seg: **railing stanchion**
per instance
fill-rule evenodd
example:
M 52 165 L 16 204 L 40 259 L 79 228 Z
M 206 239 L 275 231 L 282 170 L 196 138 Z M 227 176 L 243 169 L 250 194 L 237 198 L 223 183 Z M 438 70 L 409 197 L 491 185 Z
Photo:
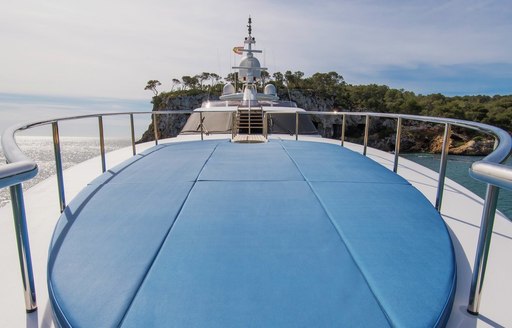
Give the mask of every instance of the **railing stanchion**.
M 442 211 L 441 210 L 442 200 L 443 196 L 446 171 L 447 160 L 449 149 L 449 142 L 451 134 L 451 125 L 446 122 L 445 127 L 442 150 L 440 165 L 438 182 L 438 186 L 435 207 L 438 212 Z
M 298 140 L 299 128 L 299 115 L 297 111 L 295 114 L 295 134 L 296 140 Z
M 395 150 L 394 163 L 393 170 L 396 174 L 397 170 L 399 157 L 400 148 L 401 134 L 402 118 L 400 117 L 398 117 L 397 122 L 396 134 L 395 145 Z
M 158 145 L 158 136 L 157 123 L 157 119 L 156 114 L 153 113 L 152 115 L 153 121 L 153 128 L 155 143 L 155 145 Z
M 36 295 L 31 256 L 29 240 L 23 196 L 22 183 L 11 186 L 10 189 L 16 236 L 21 273 L 23 283 L 25 304 L 26 310 L 29 313 L 37 310 Z
M 130 115 L 130 122 L 131 134 L 132 152 L 135 157 L 136 154 L 136 147 L 135 140 L 134 123 L 134 118 L 132 112 Z
M 63 175 L 62 156 L 61 158 L 60 140 L 58 126 L 58 122 L 52 122 L 52 129 L 54 152 L 56 171 L 57 181 L 59 197 L 59 202 L 60 212 L 62 213 L 66 207 L 65 194 Z
M 267 141 L 268 137 L 268 119 L 267 114 L 268 113 L 264 112 L 263 119 L 263 131 L 264 137 Z
M 204 140 L 204 133 L 203 118 L 204 120 L 203 115 L 203 113 L 202 112 L 198 113 L 200 114 L 200 128 L 201 136 L 201 140 Z
M 369 128 L 370 116 L 368 115 L 366 115 L 365 124 L 364 138 L 364 142 L 363 155 L 366 156 L 367 150 L 368 140 Z
M 460 120 L 408 115 L 380 114 L 367 112 L 356 114 L 365 117 L 364 146 L 363 155 L 367 152 L 370 123 L 370 116 L 393 118 L 397 118 L 394 165 L 392 169 L 396 172 L 398 166 L 403 119 L 445 124 L 435 207 L 440 213 L 443 196 L 452 125 L 476 130 L 495 136 L 495 150 L 483 160 L 473 164 L 470 173 L 473 178 L 488 183 L 482 216 L 467 311 L 472 314 L 478 314 L 489 253 L 498 197 L 500 188 L 511 189 L 511 172 L 507 166 L 501 164 L 510 154 L 512 147 L 512 139 L 507 131 L 481 123 L 473 123 Z M 37 165 L 20 150 L 14 138 L 14 133 L 37 126 L 52 124 L 53 141 L 60 206 L 60 212 L 64 211 L 66 205 L 59 131 L 58 120 L 47 120 L 11 128 L 6 131 L 2 137 L 2 143 L 8 164 L 18 164 L 5 168 L 0 166 L 0 185 L 4 188 L 9 187 L 20 267 L 23 284 L 26 312 L 32 312 L 37 310 L 36 294 L 27 224 L 22 182 L 32 179 L 37 172 Z M 97 114 L 64 118 L 66 120 L 84 118 L 98 118 L 102 172 L 106 170 L 103 116 L 111 114 Z M 232 111 L 232 139 L 239 133 L 240 125 L 238 112 Z M 263 133 L 266 139 L 273 124 L 271 114 L 264 113 Z M 153 131 L 156 145 L 158 145 L 158 130 L 157 114 L 162 112 L 155 111 L 147 114 L 152 114 Z M 133 113 L 115 113 L 121 115 L 130 114 L 132 146 L 133 153 L 136 154 Z M 299 114 L 324 114 L 315 112 L 295 112 L 295 140 L 299 138 Z M 341 146 L 344 146 L 346 127 L 346 116 L 354 113 L 344 112 L 342 117 Z M 201 112 L 201 139 L 204 138 L 203 116 Z M 286 110 L 287 115 L 293 113 Z M 340 112 L 333 115 L 339 116 Z
M 234 139 L 237 133 L 236 132 L 237 127 L 236 124 L 237 116 L 236 118 L 236 113 L 237 112 L 233 111 L 231 116 L 232 122 L 232 140 Z
M 346 123 L 346 114 L 343 114 L 342 117 L 342 122 L 341 139 L 341 146 L 344 146 L 345 135 Z
M 480 230 L 476 253 L 468 306 L 467 311 L 474 315 L 478 315 L 479 310 L 479 306 L 482 290 L 491 240 L 494 222 L 499 191 L 498 187 L 488 184 L 487 189 L 486 197 L 484 205 Z
M 99 131 L 100 145 L 101 160 L 102 168 L 102 172 L 105 172 L 106 170 L 105 150 L 104 139 L 103 123 L 102 116 L 98 116 Z
M 249 103 L 248 119 L 248 133 L 250 136 L 251 132 L 251 103 Z

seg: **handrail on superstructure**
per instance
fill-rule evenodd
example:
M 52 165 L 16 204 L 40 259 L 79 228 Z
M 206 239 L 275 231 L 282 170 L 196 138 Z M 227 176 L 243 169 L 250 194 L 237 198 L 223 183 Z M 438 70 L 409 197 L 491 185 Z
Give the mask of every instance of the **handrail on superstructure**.
M 396 119 L 397 123 L 393 171 L 397 172 L 402 124 L 403 120 L 421 121 L 446 125 L 445 126 L 435 208 L 440 212 L 445 179 L 449 140 L 452 126 L 459 126 L 492 135 L 496 141 L 494 151 L 483 159 L 472 164 L 469 172 L 472 177 L 488 184 L 484 206 L 468 308 L 468 312 L 478 315 L 478 310 L 494 221 L 499 188 L 512 189 L 512 168 L 501 164 L 510 156 L 512 149 L 512 138 L 509 133 L 499 128 L 485 124 L 461 120 L 411 115 L 365 112 L 280 111 L 264 112 L 264 134 L 268 135 L 268 115 L 295 114 L 295 138 L 299 139 L 299 115 L 341 116 L 342 120 L 341 146 L 344 145 L 346 122 L 346 116 L 361 116 L 365 118 L 365 127 L 363 147 L 363 155 L 366 155 L 368 140 L 370 117 Z M 102 171 L 106 171 L 103 125 L 103 116 L 129 115 L 133 155 L 136 155 L 133 116 L 141 114 L 152 115 L 155 143 L 158 144 L 158 115 L 170 115 L 199 113 L 201 124 L 201 140 L 204 140 L 203 112 L 232 112 L 232 110 L 198 110 L 194 111 L 185 110 L 167 111 L 108 113 L 66 117 L 10 127 L 2 134 L 2 147 L 8 164 L 0 168 L 0 188 L 10 187 L 17 241 L 27 312 L 34 312 L 37 308 L 28 234 L 23 197 L 22 182 L 29 180 L 36 176 L 38 168 L 36 163 L 22 152 L 14 140 L 16 132 L 44 125 L 52 125 L 54 147 L 61 213 L 66 206 L 64 192 L 58 123 L 64 121 L 91 118 L 98 118 Z

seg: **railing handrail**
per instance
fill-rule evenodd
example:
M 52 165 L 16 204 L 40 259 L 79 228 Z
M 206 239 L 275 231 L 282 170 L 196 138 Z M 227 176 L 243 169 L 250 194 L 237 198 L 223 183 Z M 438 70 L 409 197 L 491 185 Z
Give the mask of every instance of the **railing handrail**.
M 512 168 L 501 164 L 509 157 L 512 147 L 512 138 L 509 133 L 501 129 L 487 124 L 456 119 L 414 115 L 367 112 L 333 112 L 311 111 L 294 111 L 300 115 L 366 116 L 373 117 L 411 120 L 435 123 L 447 123 L 461 127 L 467 128 L 492 135 L 499 140 L 497 148 L 483 159 L 474 163 L 470 170 L 470 175 L 474 178 L 483 182 L 492 184 L 512 191 Z M 103 116 L 108 116 L 152 114 L 164 115 L 175 114 L 187 114 L 205 112 L 226 112 L 226 110 L 203 110 L 199 109 L 194 111 L 188 110 L 162 111 L 128 112 L 102 113 L 74 116 L 69 116 L 53 119 L 38 121 L 26 124 L 20 124 L 7 128 L 2 135 L 2 146 L 8 165 L 0 167 L 0 189 L 17 183 L 15 177 L 19 178 L 18 183 L 31 179 L 37 174 L 37 164 L 20 150 L 15 141 L 14 134 L 19 131 L 46 125 L 56 122 L 92 118 Z M 268 114 L 289 114 L 295 112 L 285 111 L 273 111 Z M 4 178 L 13 176 L 12 183 L 7 183 Z M 22 166 L 19 162 L 25 162 Z M 19 163 L 15 166 L 11 164 Z
M 477 180 L 510 190 L 512 190 L 512 167 L 501 164 L 511 155 L 512 147 L 512 138 L 509 133 L 502 129 L 488 124 L 457 119 L 435 117 L 403 114 L 380 113 L 370 112 L 333 112 L 311 111 L 296 111 L 297 114 L 302 115 L 354 116 L 386 118 L 395 119 L 410 120 L 453 125 L 478 131 L 483 133 L 490 134 L 498 140 L 497 147 L 489 154 L 481 160 L 473 163 L 470 169 L 471 176 Z M 280 114 L 290 114 L 290 111 L 273 111 L 268 113 L 269 115 Z
M 471 177 L 480 181 L 494 185 L 500 188 L 503 188 L 508 190 L 512 190 L 512 167 L 502 164 L 498 164 L 490 162 L 483 160 L 473 163 L 470 169 L 470 173 Z
M 446 118 L 429 116 L 425 116 L 405 114 L 379 113 L 373 112 L 352 112 L 334 111 L 330 112 L 316 111 L 295 111 L 301 115 L 327 115 L 340 116 L 344 115 L 351 116 L 366 116 L 384 118 L 392 118 L 396 119 L 401 118 L 407 120 L 411 120 L 435 123 L 448 123 L 454 125 L 479 131 L 484 133 L 491 134 L 501 139 L 499 144 L 503 144 L 503 148 L 508 147 L 512 147 L 512 138 L 509 133 L 502 129 L 488 124 L 458 119 Z M 291 112 L 285 111 L 273 111 L 268 114 L 288 114 Z M 496 149 L 489 155 L 495 155 Z M 509 156 L 507 155 L 500 161 L 503 161 Z M 488 161 L 496 161 L 493 159 L 488 159 Z
M 7 128 L 3 134 L 1 140 L 2 147 L 7 163 L 6 165 L 0 167 L 0 188 L 9 187 L 31 179 L 37 175 L 38 170 L 37 163 L 23 153 L 16 143 L 14 136 L 17 131 L 25 128 L 25 125 L 20 124 Z
M 103 172 L 105 170 L 105 155 L 104 151 L 102 118 L 105 116 L 130 115 L 133 152 L 135 156 L 135 144 L 133 128 L 133 114 L 148 114 L 166 114 L 189 114 L 193 111 L 187 111 L 157 112 L 126 112 L 93 114 L 67 117 L 38 121 L 26 124 L 19 124 L 7 128 L 2 135 L 1 141 L 2 147 L 7 164 L 0 167 L 0 189 L 8 187 L 10 188 L 17 245 L 24 291 L 25 307 L 27 312 L 37 311 L 37 306 L 29 239 L 23 196 L 22 183 L 35 177 L 38 171 L 37 163 L 22 152 L 15 139 L 16 132 L 45 125 L 52 125 L 57 173 L 61 211 L 63 211 L 65 206 L 64 192 L 58 130 L 58 122 L 63 121 L 92 118 L 99 118 L 101 152 Z
M 298 139 L 298 115 L 341 115 L 343 119 L 342 138 L 341 142 L 343 146 L 345 122 L 345 116 L 362 116 L 366 117 L 365 124 L 363 155 L 366 155 L 366 149 L 368 140 L 369 118 L 376 117 L 397 119 L 397 141 L 395 147 L 395 154 L 394 171 L 396 172 L 398 158 L 401 124 L 403 119 L 445 124 L 445 128 L 442 151 L 437 193 L 435 208 L 440 212 L 445 180 L 447 156 L 449 151 L 449 141 L 452 125 L 475 130 L 494 136 L 495 140 L 495 149 L 483 159 L 474 163 L 469 170 L 470 176 L 488 184 L 484 204 L 474 264 L 467 311 L 474 315 L 478 315 L 483 284 L 490 247 L 496 210 L 499 188 L 512 189 L 512 168 L 502 164 L 510 155 L 512 151 L 512 138 L 510 134 L 502 129 L 487 124 L 455 119 L 410 115 L 366 112 L 332 112 L 328 113 L 315 111 L 301 112 L 297 111 L 295 115 L 296 119 L 296 139 Z M 271 114 L 280 114 L 276 111 Z
M 37 173 L 37 164 L 30 158 L 24 154 L 18 146 L 15 140 L 15 136 L 16 132 L 47 125 L 57 122 L 94 118 L 109 116 L 134 115 L 165 114 L 165 115 L 174 114 L 190 114 L 194 112 L 190 110 L 176 110 L 174 111 L 155 111 L 133 112 L 96 113 L 92 114 L 73 116 L 69 116 L 14 125 L 7 128 L 2 135 L 1 142 L 4 155 L 8 164 L 0 167 L 0 188 L 7 187 L 16 183 L 8 184 L 3 181 L 5 177 L 12 176 L 17 176 L 21 179 L 17 183 L 24 182 L 34 177 Z M 17 166 L 12 164 L 18 163 Z
M 297 141 L 299 134 L 299 115 L 330 115 L 341 116 L 343 124 L 341 138 L 341 146 L 343 146 L 345 131 L 345 116 L 365 116 L 364 149 L 362 154 L 366 155 L 370 117 L 397 119 L 394 172 L 397 168 L 402 120 L 410 120 L 444 124 L 445 128 L 438 187 L 438 196 L 436 200 L 436 208 L 440 211 L 444 182 L 449 139 L 452 125 L 470 129 L 492 135 L 495 139 L 495 149 L 483 159 L 474 163 L 471 167 L 469 172 L 472 177 L 488 184 L 482 219 L 468 307 L 468 312 L 478 315 L 478 308 L 492 232 L 498 192 L 500 188 L 512 190 L 512 168 L 502 164 L 510 155 L 512 151 L 512 136 L 504 130 L 487 124 L 455 119 L 415 115 L 367 112 L 339 112 L 273 110 L 264 115 L 294 114 L 296 122 L 296 128 L 295 132 Z M 103 142 L 103 116 L 130 115 L 133 154 L 135 155 L 135 144 L 133 126 L 133 115 L 151 115 L 153 120 L 153 126 L 155 137 L 155 142 L 158 143 L 156 120 L 156 115 L 166 115 L 199 113 L 201 117 L 201 141 L 204 133 L 202 113 L 221 112 L 234 112 L 226 109 L 204 110 L 200 108 L 193 111 L 189 110 L 132 112 L 103 113 L 65 117 L 41 121 L 9 127 L 2 135 L 1 143 L 8 164 L 0 167 L 0 188 L 10 187 L 17 235 L 18 248 L 25 291 L 26 308 L 28 312 L 35 311 L 37 307 L 35 300 L 35 291 L 30 254 L 30 250 L 21 183 L 35 177 L 38 169 L 36 163 L 22 152 L 15 140 L 15 132 L 45 125 L 52 125 L 57 169 L 62 171 L 62 165 L 60 157 L 58 122 L 81 119 L 98 118 L 103 173 L 105 169 L 105 152 Z M 61 211 L 64 211 L 65 204 L 62 172 L 57 172 L 61 205 Z M 267 124 L 265 120 L 264 131 L 266 135 Z

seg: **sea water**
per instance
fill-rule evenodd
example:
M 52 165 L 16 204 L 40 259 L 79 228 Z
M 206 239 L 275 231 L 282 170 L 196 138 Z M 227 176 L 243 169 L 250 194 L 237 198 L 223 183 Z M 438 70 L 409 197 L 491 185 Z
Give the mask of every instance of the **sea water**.
M 446 170 L 447 177 L 462 185 L 482 198 L 485 198 L 486 190 L 486 184 L 472 178 L 469 174 L 469 169 L 472 163 L 481 159 L 484 157 L 478 156 L 471 156 L 449 155 Z M 435 154 L 416 153 L 412 154 L 401 154 L 401 156 L 437 172 L 439 172 L 440 162 L 440 154 Z M 512 218 L 512 191 L 501 189 L 499 193 L 497 208 L 509 218 Z M 507 165 L 512 166 L 512 158 L 510 158 L 504 163 Z
M 38 175 L 33 179 L 24 183 L 24 189 L 27 189 L 41 181 L 55 174 L 55 166 L 53 146 L 51 137 L 22 136 L 17 138 L 17 142 L 24 153 L 37 162 L 39 169 Z M 63 165 L 64 169 L 89 159 L 100 155 L 99 141 L 98 138 L 75 137 L 61 137 L 61 149 Z M 483 157 L 473 156 L 462 156 L 450 155 L 448 159 L 447 170 L 447 176 L 472 191 L 476 194 L 483 198 L 485 197 L 486 185 L 470 177 L 468 173 L 469 168 L 473 162 L 481 159 Z M 439 169 L 440 155 L 432 154 L 400 154 L 404 157 L 417 163 L 436 171 Z M 512 218 L 512 191 L 500 190 L 498 202 L 498 209 L 510 218 Z M 130 139 L 106 139 L 105 146 L 107 152 L 121 148 L 126 147 L 130 145 Z M 10 197 L 8 187 L 0 191 L 0 208 L 9 202 Z M 5 163 L 5 159 L 0 149 L 0 159 L 1 163 Z M 508 159 L 507 165 L 512 165 L 512 159 Z
M 37 176 L 33 179 L 23 183 L 23 189 L 25 190 L 45 179 L 56 174 L 53 139 L 50 137 L 26 136 L 16 137 L 17 143 L 21 150 L 30 158 L 36 161 L 39 170 Z M 64 169 L 71 167 L 77 164 L 100 155 L 100 146 L 98 138 L 78 137 L 60 137 L 60 144 L 62 160 L 62 164 Z M 108 152 L 132 145 L 130 139 L 105 139 L 105 151 Z M 0 191 L 0 208 L 10 201 L 9 188 L 5 188 Z M 5 162 L 5 156 L 0 148 L 0 166 Z

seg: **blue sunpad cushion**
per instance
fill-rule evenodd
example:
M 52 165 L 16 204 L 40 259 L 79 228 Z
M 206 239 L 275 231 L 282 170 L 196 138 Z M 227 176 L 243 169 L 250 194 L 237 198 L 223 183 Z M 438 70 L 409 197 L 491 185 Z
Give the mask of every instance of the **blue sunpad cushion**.
M 142 326 L 207 327 L 286 327 L 309 326 L 360 327 L 410 326 L 437 327 L 446 323 L 455 286 L 455 264 L 450 238 L 442 219 L 425 198 L 405 180 L 367 158 L 336 145 L 309 142 L 273 141 L 263 144 L 234 144 L 225 140 L 160 145 L 112 169 L 83 190 L 66 209 L 58 223 L 50 251 L 49 278 L 50 297 L 57 318 L 61 326 L 105 326 L 138 327 Z
M 354 326 L 359 320 L 367 326 L 380 327 L 387 325 L 387 321 L 365 281 L 363 276 L 355 266 L 350 255 L 306 182 L 296 181 L 290 182 L 272 181 L 243 183 L 227 181 L 215 181 L 196 184 L 164 245 L 125 318 L 123 326 L 138 327 L 147 323 L 152 326 L 165 326 L 166 321 L 180 327 L 199 326 L 226 327 L 243 327 Z M 160 297 L 163 289 L 171 297 Z

